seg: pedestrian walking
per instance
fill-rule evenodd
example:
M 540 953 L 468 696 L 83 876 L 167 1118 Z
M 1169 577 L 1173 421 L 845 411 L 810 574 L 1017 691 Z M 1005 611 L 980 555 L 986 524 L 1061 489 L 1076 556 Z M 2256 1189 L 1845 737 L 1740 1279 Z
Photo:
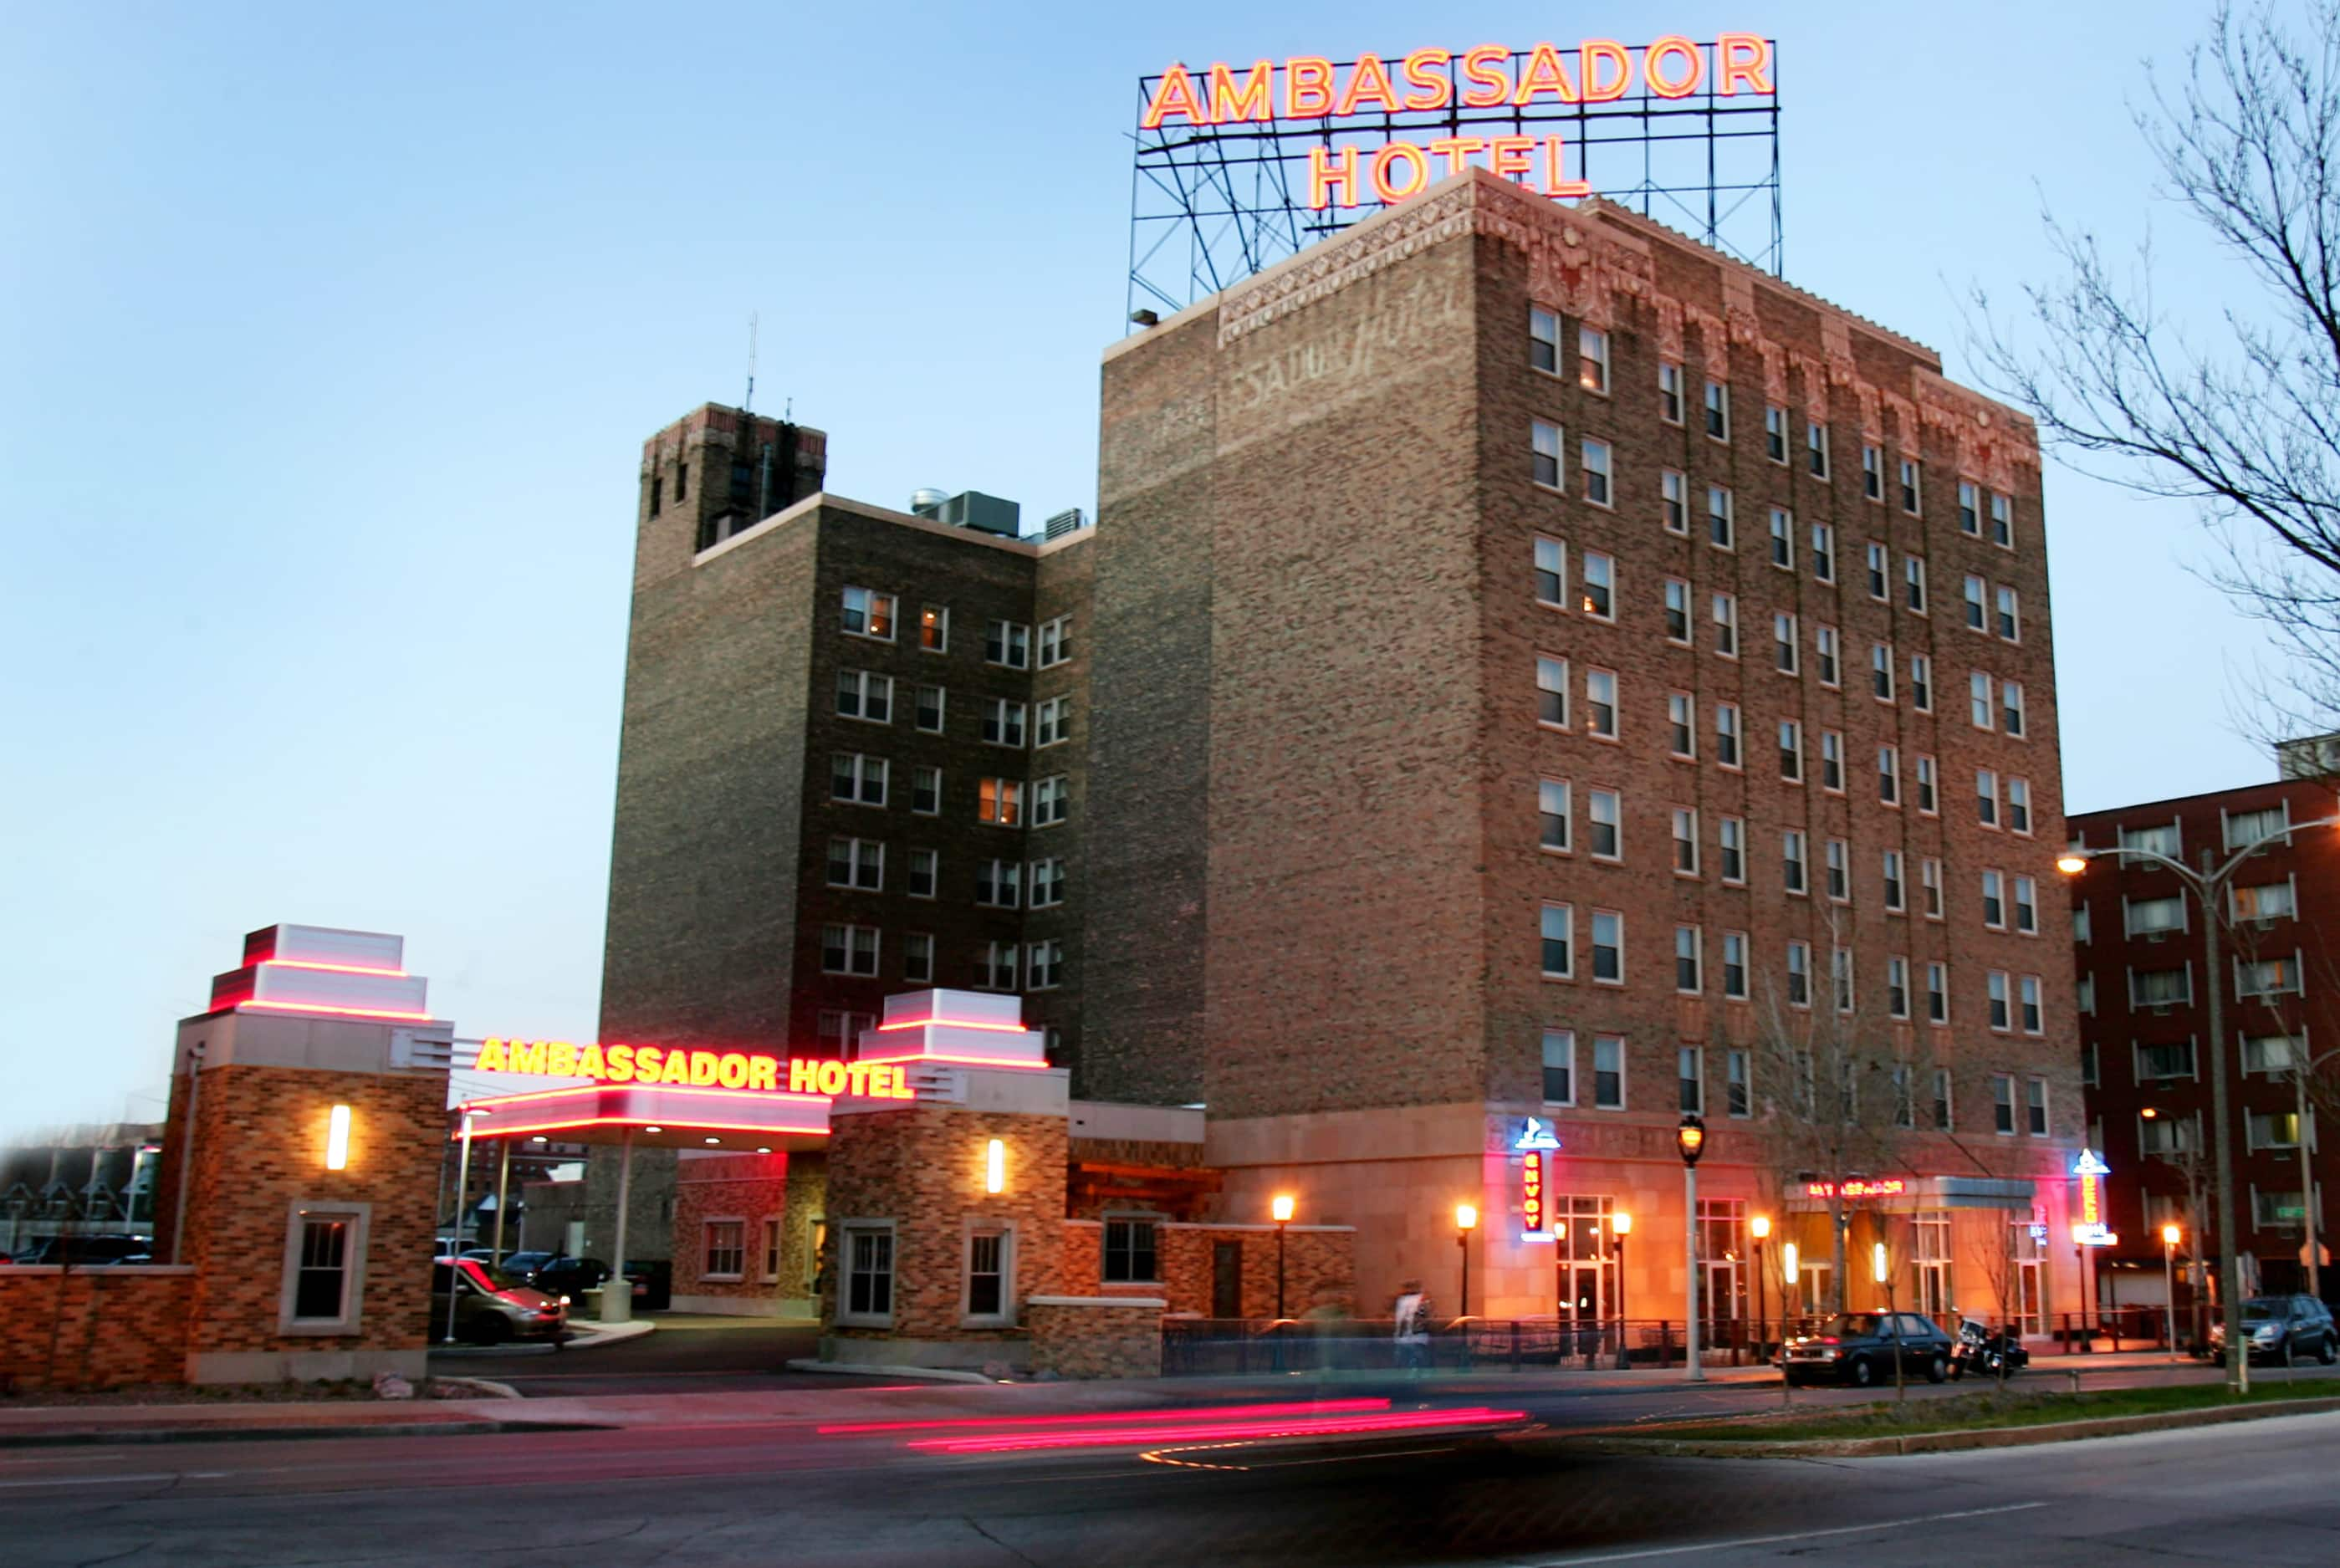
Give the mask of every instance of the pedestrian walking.
M 1404 1282 L 1393 1305 L 1393 1338 L 1398 1365 L 1417 1372 L 1427 1369 L 1430 1364 L 1431 1328 L 1433 1312 L 1429 1295 L 1419 1280 L 1410 1279 Z

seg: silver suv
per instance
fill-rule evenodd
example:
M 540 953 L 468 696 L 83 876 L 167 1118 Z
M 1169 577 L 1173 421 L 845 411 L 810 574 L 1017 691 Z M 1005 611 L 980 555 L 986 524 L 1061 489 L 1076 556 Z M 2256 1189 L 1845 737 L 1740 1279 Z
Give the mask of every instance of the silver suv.
M 2249 1297 L 2242 1303 L 2243 1331 L 2247 1340 L 2247 1354 L 2254 1359 L 2297 1361 L 2312 1356 L 2327 1365 L 2340 1360 L 2340 1332 L 2328 1307 L 2314 1297 L 2303 1295 Z M 2213 1359 L 2224 1359 L 2225 1325 L 2215 1321 L 2210 1328 L 2210 1347 Z

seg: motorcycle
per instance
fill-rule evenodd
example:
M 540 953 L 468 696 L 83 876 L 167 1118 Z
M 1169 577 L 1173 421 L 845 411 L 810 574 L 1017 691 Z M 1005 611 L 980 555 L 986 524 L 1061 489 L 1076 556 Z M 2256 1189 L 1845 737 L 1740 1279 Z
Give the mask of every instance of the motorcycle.
M 1979 1377 L 2012 1375 L 2028 1364 L 2028 1353 L 2016 1337 L 2002 1331 L 1996 1333 L 1977 1321 L 1961 1318 L 1949 1368 L 1950 1378 L 1961 1379 L 1970 1369 Z

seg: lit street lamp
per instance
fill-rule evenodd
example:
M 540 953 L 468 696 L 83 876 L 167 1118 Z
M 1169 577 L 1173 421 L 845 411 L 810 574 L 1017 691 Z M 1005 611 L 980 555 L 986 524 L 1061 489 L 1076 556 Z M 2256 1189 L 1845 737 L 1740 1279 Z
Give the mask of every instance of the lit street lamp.
M 2221 1263 L 2220 1315 L 2224 1321 L 2226 1378 L 2236 1394 L 2248 1392 L 2248 1356 L 2237 1350 L 2247 1344 L 2241 1321 L 2241 1273 L 2235 1211 L 2233 1159 L 2223 1002 L 2226 985 L 2221 943 L 2232 878 L 2252 855 L 2270 843 L 2301 830 L 2340 824 L 2340 814 L 2279 829 L 2242 846 L 2214 869 L 2210 849 L 2203 849 L 2197 869 L 2157 851 L 2124 846 L 2097 849 L 2076 848 L 2057 858 L 2057 870 L 2071 878 L 2086 871 L 2088 861 L 2105 856 L 2156 863 L 2173 872 L 2203 909 L 2207 992 L 2208 1064 L 2212 1088 L 2216 1220 Z
M 1455 1207 L 1455 1222 L 1458 1233 L 1457 1243 L 1461 1259 L 1460 1316 L 1469 1316 L 1469 1245 L 1471 1233 L 1478 1224 L 1478 1211 L 1474 1205 L 1461 1202 Z
M 1699 1218 L 1695 1166 L 1702 1152 L 1705 1132 L 1702 1120 L 1695 1112 L 1684 1114 L 1677 1128 L 1678 1147 L 1683 1161 L 1685 1176 L 1686 1336 L 1686 1381 L 1705 1381 L 1700 1349 Z
M 1767 1327 L 1766 1286 L 1763 1263 L 1764 1245 L 1770 1235 L 1771 1223 L 1768 1216 L 1759 1215 L 1751 1217 L 1750 1224 L 1751 1236 L 1757 1295 L 1758 1316 L 1756 1329 L 1756 1349 L 1759 1358 L 1763 1356 L 1768 1345 Z
M 1285 1231 L 1294 1211 L 1294 1200 L 1290 1195 L 1276 1195 L 1272 1198 L 1271 1212 L 1277 1229 L 1276 1300 L 1275 1315 L 1279 1322 L 1285 1317 L 1286 1251 L 1285 1246 Z
M 2176 1224 L 2165 1224 L 2160 1232 L 2165 1247 L 2165 1332 L 2169 1348 L 2169 1359 L 2174 1363 L 2180 1360 L 2175 1339 L 2174 1318 L 2174 1264 L 2175 1251 L 2181 1236 L 2180 1228 Z

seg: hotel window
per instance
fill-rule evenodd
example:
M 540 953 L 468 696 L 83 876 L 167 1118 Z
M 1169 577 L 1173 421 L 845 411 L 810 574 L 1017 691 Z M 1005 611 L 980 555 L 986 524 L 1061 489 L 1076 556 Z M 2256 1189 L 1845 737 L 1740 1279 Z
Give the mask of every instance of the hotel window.
M 1540 655 L 1536 661 L 1537 710 L 1538 722 L 1544 727 L 1565 729 L 1569 727 L 1568 708 L 1568 664 L 1566 660 Z
M 1895 674 L 1894 653 L 1890 644 L 1878 643 L 1872 645 L 1872 695 L 1879 700 L 1889 703 L 1895 700 Z
M 2010 977 L 2007 972 L 1992 970 L 1988 973 L 1987 979 L 1988 1004 L 1988 1027 L 1994 1032 L 2007 1032 L 2011 1027 L 2011 997 Z
M 1905 956 L 1890 956 L 1887 967 L 1889 1011 L 1891 1017 L 1906 1020 L 1909 1016 L 1909 960 Z
M 1748 935 L 1743 932 L 1724 932 L 1722 938 L 1722 992 L 1727 998 L 1745 1000 L 1749 995 Z
M 1825 524 L 1812 524 L 1810 531 L 1812 571 L 1817 581 L 1826 583 L 1835 582 L 1835 562 L 1833 528 Z
M 1685 1115 L 1703 1115 L 1702 1049 L 1697 1047 L 1682 1046 L 1678 1047 L 1679 1110 Z
M 2190 967 L 2149 970 L 2129 970 L 2131 1007 L 2161 1008 L 2191 1004 Z
M 1546 1104 L 1567 1106 L 1574 1105 L 1574 1057 L 1575 1037 L 1572 1030 L 1545 1029 L 1542 1035 L 1542 1098 Z
M 1991 679 L 1985 671 L 1970 671 L 1969 689 L 1970 722 L 1975 729 L 1988 731 L 1994 729 Z
M 744 1277 L 745 1248 L 745 1220 L 734 1218 L 706 1220 L 703 1226 L 703 1260 L 702 1279 L 738 1280 Z
M 1019 670 L 1027 667 L 1029 653 L 1029 630 L 1026 625 L 1005 620 L 991 620 L 987 623 L 985 644 L 985 659 L 987 663 Z
M 1027 990 L 1055 989 L 1061 982 L 1062 944 L 1057 939 L 1029 943 L 1026 952 L 1026 980 Z
M 1007 1281 L 1011 1267 L 1012 1237 L 1006 1227 L 993 1223 L 970 1226 L 965 1239 L 963 1321 L 967 1323 L 1005 1323 L 1010 1318 Z
M 1720 819 L 1718 826 L 1718 840 L 1720 878 L 1726 885 L 1743 885 L 1746 878 L 1746 825 L 1743 818 L 1726 816 Z
M 1983 925 L 1988 928 L 2003 929 L 2006 924 L 2003 891 L 2003 873 L 1995 869 L 1985 869 L 1980 874 Z
M 1730 440 L 1730 388 L 1722 382 L 1708 380 L 1704 384 L 1704 430 L 1710 438 L 1726 442 Z
M 863 1029 L 876 1027 L 876 1015 L 842 1011 L 821 1010 L 817 1016 L 817 1034 L 824 1050 L 833 1050 L 841 1057 L 850 1057 Z
M 2038 935 L 2037 898 L 2037 883 L 2032 877 L 2018 876 L 2012 878 L 2014 926 L 2018 934 Z
M 1562 432 L 1561 427 L 1541 421 L 1532 422 L 1532 477 L 1535 484 L 1549 489 L 1559 489 L 1562 483 Z
M 1040 702 L 1036 708 L 1034 742 L 1036 749 L 1058 744 L 1069 739 L 1070 714 L 1072 699 L 1068 697 L 1058 697 Z
M 2033 1077 L 2027 1081 L 2027 1130 L 2031 1136 L 2045 1136 L 2048 1134 L 2048 1082 L 2044 1077 Z
M 2296 916 L 2295 888 L 2290 880 L 2232 888 L 2230 892 L 2233 918 L 2238 920 L 2271 920 Z
M 885 847 L 881 841 L 854 838 L 834 838 L 829 840 L 828 860 L 828 886 L 875 891 L 883 890 Z
M 2246 1037 L 2243 1043 L 2242 1061 L 2244 1071 L 2273 1074 L 2288 1071 L 2297 1058 L 2293 1039 L 2287 1035 Z
M 1617 1036 L 1594 1036 L 1595 1107 L 1608 1109 L 1623 1109 L 1625 1103 L 1624 1062 L 1624 1040 Z
M 906 933 L 903 938 L 903 978 L 907 983 L 931 984 L 934 978 L 934 938 L 928 933 Z
M 911 774 L 910 809 L 915 815 L 939 815 L 942 783 L 941 769 L 929 767 L 913 767 Z
M 894 1236 L 891 1223 L 840 1226 L 841 1249 L 844 1260 L 842 1298 L 838 1305 L 838 1322 L 850 1325 L 889 1326 L 892 1321 L 894 1271 Z
M 1013 908 L 1019 906 L 1022 868 L 1021 861 L 991 859 L 977 863 L 975 902 L 983 906 Z
M 2299 1144 L 2299 1120 L 2295 1112 L 2249 1112 L 2246 1129 L 2246 1148 L 2252 1151 L 2266 1149 L 2296 1149 Z M 2296 1221 L 2298 1211 L 2295 1204 L 2285 1210 L 2285 1223 Z
M 1609 392 L 1609 371 L 1610 345 L 1607 332 L 1581 323 L 1579 333 L 1579 384 L 1586 391 L 1604 395 Z
M 1111 1284 L 1154 1283 L 1161 1278 L 1157 1259 L 1157 1221 L 1148 1218 L 1108 1217 L 1104 1221 L 1102 1282 Z
M 985 743 L 1021 749 L 1026 740 L 1026 705 L 1022 702 L 995 699 L 985 701 L 981 726 L 981 739 Z
M 1839 731 L 1823 730 L 1821 734 L 1821 783 L 1824 789 L 1832 793 L 1843 793 L 1845 789 L 1843 737 Z
M 1699 871 L 1699 848 L 1698 812 L 1693 809 L 1675 808 L 1671 813 L 1674 851 L 1674 869 L 1678 874 L 1695 877 Z
M 2118 830 L 2118 845 L 2120 849 L 2152 853 L 2176 858 L 2182 854 L 2182 839 L 2178 823 L 2173 822 L 2135 829 L 2125 828 Z M 2228 819 L 2228 849 L 2236 849 L 2251 840 L 2248 835 L 2236 837 L 2233 819 Z
M 1937 858 L 1922 858 L 1920 861 L 1920 879 L 1926 918 L 1938 920 L 1944 918 L 1945 910 L 1942 862 Z
M 1051 907 L 1063 903 L 1066 880 L 1066 862 L 1061 857 L 1032 860 L 1028 868 L 1028 906 L 1034 908 Z
M 1687 759 L 1695 759 L 1695 706 L 1693 698 L 1684 693 L 1670 693 L 1668 700 L 1671 755 Z
M 1840 1014 L 1850 1014 L 1855 1008 L 1853 955 L 1849 948 L 1839 947 L 1831 949 L 1833 987 L 1836 1010 Z
M 1735 595 L 1716 592 L 1711 600 L 1711 619 L 1716 630 L 1716 652 L 1722 657 L 1735 659 L 1738 654 L 1738 627 L 1737 602 Z
M 1734 497 L 1731 490 L 1719 485 L 1710 485 L 1708 502 L 1710 543 L 1724 550 L 1735 550 Z
M 977 988 L 1012 991 L 1017 989 L 1019 950 L 1016 942 L 994 940 L 987 943 L 978 963 Z
M 2194 1040 L 2190 1037 L 2182 1041 L 2157 1043 L 2136 1043 L 2133 1047 L 2135 1075 L 2139 1080 L 2149 1081 L 2195 1078 L 2197 1075 Z
M 1963 580 L 1963 598 L 1966 625 L 1971 630 L 1981 631 L 1986 630 L 1988 613 L 1987 609 L 1988 585 L 1981 576 L 1968 573 Z
M 1676 937 L 1676 984 L 1678 992 L 1695 995 L 1702 990 L 1702 935 L 1700 928 L 1693 926 L 1679 926 Z
M 1802 779 L 1800 724 L 1795 720 L 1780 720 L 1779 727 L 1780 773 L 1782 779 L 1793 782 Z
M 914 724 L 918 730 L 929 733 L 943 733 L 945 727 L 947 695 L 944 688 L 922 685 L 916 688 L 914 697 Z
M 2025 692 L 2021 683 L 2012 680 L 2002 680 L 2000 684 L 2002 725 L 2005 733 L 2014 738 L 2025 735 Z
M 825 925 L 822 928 L 822 967 L 825 973 L 875 977 L 878 972 L 879 932 L 873 928 L 848 925 Z
M 835 711 L 840 716 L 882 724 L 890 722 L 893 681 L 891 678 L 868 671 L 840 670 L 837 675 Z
M 1993 542 L 2001 547 L 2013 549 L 2014 538 L 2010 497 L 1994 492 L 1989 499 L 1989 505 Z
M 1791 894 L 1800 894 L 1808 891 L 1806 835 L 1802 830 L 1788 829 L 1782 832 L 1782 857 L 1783 884 L 1786 891 Z
M 1900 804 L 1899 753 L 1897 748 L 1889 745 L 1879 747 L 1877 757 L 1880 803 L 1896 807 Z
M 1926 967 L 1927 990 L 1927 1011 L 1929 1021 L 1938 1026 L 1948 1023 L 1948 985 L 1946 963 L 1931 960 Z
M 1611 505 L 1612 485 L 1612 450 L 1609 442 L 1587 438 L 1581 442 L 1581 463 L 1584 484 L 1584 499 L 1588 503 L 1606 508 Z
M 1990 1078 L 1994 1105 L 1994 1130 L 2000 1135 L 2012 1136 L 2016 1130 L 2015 1086 L 2013 1077 L 2008 1075 L 1992 1075 Z
M 1936 1068 L 1932 1075 L 1932 1112 L 1934 1131 L 1949 1131 L 1953 1127 L 1951 1072 L 1946 1068 Z
M 1789 1005 L 1798 1007 L 1809 1007 L 1810 999 L 1810 946 L 1802 941 L 1790 941 L 1786 946 L 1787 993 Z
M 1750 1060 L 1749 1051 L 1742 1049 L 1730 1049 L 1726 1054 L 1728 1116 L 1743 1119 L 1751 1116 Z
M 895 596 L 848 585 L 843 589 L 841 630 L 848 634 L 890 641 L 894 639 Z
M 2006 824 L 2010 832 L 2028 837 L 2031 831 L 2030 793 L 2028 779 L 2010 776 L 2006 781 Z
M 1072 617 L 1056 617 L 1039 627 L 1037 667 L 1043 669 L 1051 668 L 1069 661 L 1073 655 Z
M 2041 978 L 2036 975 L 2025 975 L 2018 978 L 2018 1004 L 2020 1008 L 2021 1028 L 2026 1035 L 2040 1036 L 2044 1031 Z
M 1667 532 L 1685 535 L 1688 531 L 1687 511 L 1687 476 L 1677 471 L 1661 471 L 1661 495 L 1663 525 Z
M 1883 497 L 1883 461 L 1881 449 L 1874 444 L 1863 444 L 1861 452 L 1863 497 L 1872 501 L 1881 501 Z
M 362 1270 L 370 1206 L 359 1205 L 342 1208 L 303 1207 L 295 1203 L 288 1216 L 283 1279 L 280 1290 L 279 1330 L 312 1334 L 329 1330 L 357 1333 L 362 1315 Z M 444 1262 L 437 1267 L 452 1271 Z
M 1581 569 L 1583 587 L 1580 606 L 1585 613 L 1597 619 L 1614 620 L 1614 563 L 1612 558 L 1603 553 L 1586 551 L 1582 557 Z
M 1926 562 L 1923 557 L 1909 555 L 1905 557 L 1904 568 L 1906 604 L 1910 612 L 1922 615 L 1927 613 L 1926 583 Z
M 2157 1115 L 2152 1118 L 2139 1117 L 2137 1125 L 2139 1155 L 2147 1157 L 2186 1153 L 2198 1147 L 2198 1123 L 2195 1117 L 2181 1118 Z
M 1539 535 L 1533 541 L 1534 578 L 1535 596 L 1538 602 L 1554 609 L 1565 608 L 1566 547 L 1561 541 Z
M 2093 1017 L 2096 1013 L 2095 996 L 2095 975 L 2084 974 L 2078 977 L 2076 985 L 2076 1007 L 2080 1014 Z
M 1829 477 L 1829 428 L 1824 422 L 1808 422 L 1806 435 L 1809 471 L 1812 475 L 1824 481 Z
M 1536 371 L 1557 374 L 1559 362 L 1560 317 L 1554 313 L 1532 305 L 1530 313 L 1531 365 Z
M 2020 615 L 2018 592 L 2013 587 L 2002 586 L 1996 588 L 1994 595 L 1996 632 L 2000 638 L 2011 641 L 2020 641 Z
M 1778 610 L 1774 617 L 1775 664 L 1779 670 L 1793 675 L 1799 670 L 1799 640 L 1798 619 L 1794 613 Z
M 921 606 L 919 630 L 919 645 L 922 650 L 943 653 L 947 651 L 949 612 L 947 607 L 928 604 Z
M 993 777 L 981 779 L 978 789 L 978 821 L 989 824 L 1013 827 L 1021 826 L 1021 800 L 1023 787 L 1022 781 Z
M 1824 841 L 1824 867 L 1828 898 L 1833 901 L 1843 902 L 1849 900 L 1849 845 L 1847 840 L 1832 838 Z
M 2303 989 L 2301 963 L 2296 956 L 2237 964 L 2237 991 L 2244 997 L 2261 997 L 2299 993 Z
M 1914 654 L 1910 661 L 1910 682 L 1914 708 L 1919 711 L 1930 713 L 1933 707 L 1929 655 Z
M 1541 849 L 1566 854 L 1571 851 L 1571 787 L 1568 781 L 1546 778 L 1540 780 L 1538 797 Z
M 1870 597 L 1882 602 L 1889 598 L 1889 555 L 1886 545 L 1871 541 L 1865 548 L 1867 587 Z
M 1546 902 L 1541 908 L 1541 973 L 1547 978 L 1573 978 L 1572 906 Z
M 1819 679 L 1824 687 L 1835 688 L 1840 684 L 1840 640 L 1839 630 L 1832 626 L 1819 625 L 1815 627 L 1815 645 Z
M 1915 516 L 1921 511 L 1920 496 L 1921 468 L 1918 461 L 1905 458 L 1899 462 L 1899 499 L 1901 510 Z
M 1595 909 L 1591 918 L 1591 935 L 1592 978 L 1595 983 L 1622 985 L 1622 914 Z
M 1596 789 L 1589 791 L 1590 852 L 1595 858 L 1611 860 L 1621 859 L 1621 798 L 1617 790 Z
M 1069 818 L 1069 779 L 1060 775 L 1043 779 L 1035 782 L 1033 822 L 1034 827 L 1045 827 L 1064 822 Z
M 1724 769 L 1736 769 L 1741 766 L 1741 718 L 1738 704 L 1718 703 L 1716 710 L 1717 763 Z
M 1682 366 L 1670 362 L 1661 362 L 1659 368 L 1659 386 L 1661 403 L 1661 417 L 1666 422 L 1679 425 L 1684 422 L 1684 381 Z
M 1770 461 L 1785 465 L 1789 461 L 1789 415 L 1786 407 L 1776 404 L 1768 404 L 1765 411 L 1766 455 Z
M 1899 850 L 1889 849 L 1882 852 L 1881 862 L 1884 906 L 1888 912 L 1899 913 L 1905 909 L 1905 855 Z
M 1981 530 L 1979 488 L 1974 482 L 1961 480 L 1957 485 L 1957 499 L 1958 525 L 1961 531 L 1968 535 L 1979 537 Z
M 1685 645 L 1690 642 L 1690 585 L 1681 580 L 1669 578 L 1664 581 L 1663 597 L 1666 634 L 1669 640 Z
M 917 898 L 931 898 L 937 896 L 938 880 L 938 852 L 930 849 L 914 849 L 908 851 L 907 890 L 908 896 Z
M 1994 828 L 1999 825 L 1998 809 L 1998 775 L 1992 769 L 1978 769 L 1976 788 L 1978 819 L 1981 826 Z
M 1783 570 L 1793 571 L 1794 561 L 1793 521 L 1791 513 L 1782 508 L 1773 507 L 1769 510 L 1769 558 L 1770 564 Z
M 1617 676 L 1611 671 L 1595 669 L 1586 673 L 1587 731 L 1596 738 L 1613 740 L 1619 739 L 1617 704 Z
M 835 754 L 832 766 L 832 799 L 883 807 L 887 803 L 888 768 L 887 759 L 864 754 Z

